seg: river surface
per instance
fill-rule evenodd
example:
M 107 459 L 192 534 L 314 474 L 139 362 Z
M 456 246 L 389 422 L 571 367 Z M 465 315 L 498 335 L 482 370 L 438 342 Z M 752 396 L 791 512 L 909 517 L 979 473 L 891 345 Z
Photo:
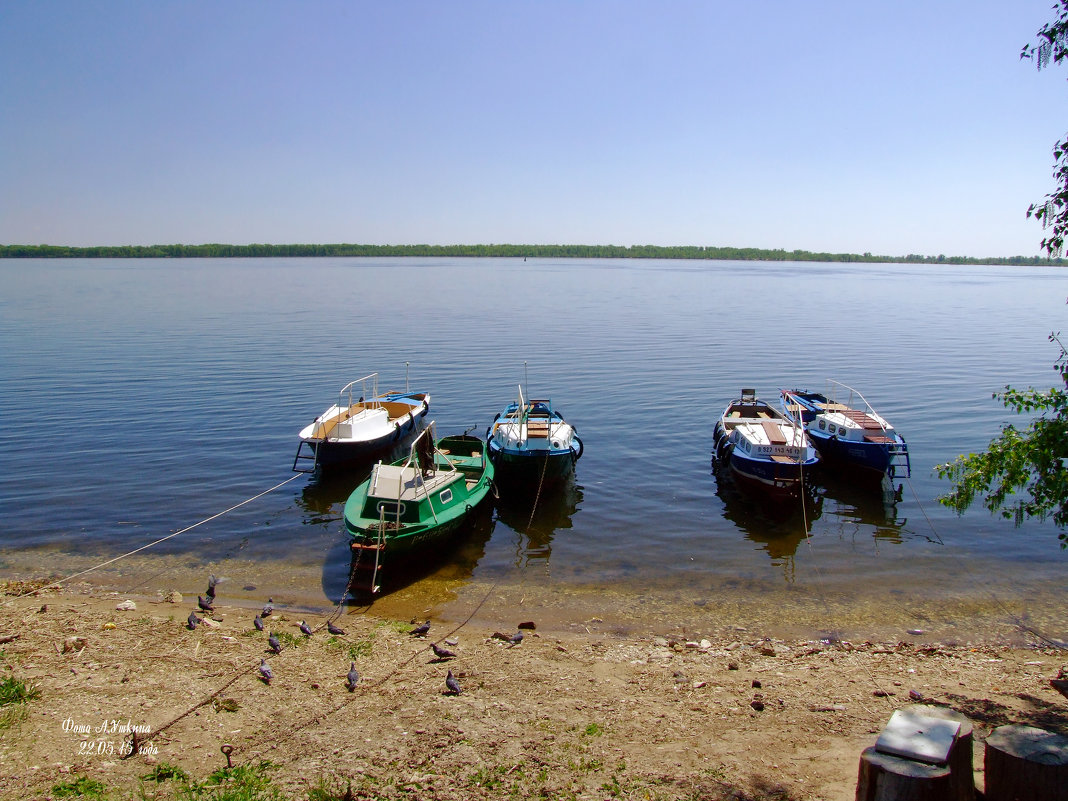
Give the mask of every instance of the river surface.
M 131 593 L 202 592 L 208 573 L 226 576 L 219 596 L 252 606 L 271 596 L 284 607 L 327 611 L 341 600 L 350 566 L 340 510 L 360 474 L 290 480 L 297 432 L 335 400 L 341 385 L 377 370 L 383 387 L 427 390 L 439 434 L 484 429 L 525 381 L 529 395 L 550 396 L 586 445 L 572 485 L 538 500 L 494 506 L 425 575 L 375 602 L 383 616 L 540 620 L 546 627 L 700 632 L 748 631 L 907 635 L 956 640 L 1022 635 L 1025 626 L 1055 639 L 1068 639 L 1064 594 L 1068 563 L 1052 523 L 1014 524 L 976 508 L 959 517 L 935 501 L 948 487 L 933 466 L 984 446 L 1013 415 L 990 396 L 1005 385 L 1052 387 L 1057 349 L 1046 338 L 1065 321 L 1068 273 L 1056 268 L 626 260 L 322 259 L 0 260 L 0 577 L 69 576 L 179 531 L 163 542 L 76 578 Z M 711 466 L 712 424 L 743 386 L 773 400 L 781 388 L 824 389 L 829 378 L 857 388 L 909 441 L 913 475 L 884 488 L 858 488 L 839 475 L 820 478 L 808 506 L 773 513 L 717 476 Z

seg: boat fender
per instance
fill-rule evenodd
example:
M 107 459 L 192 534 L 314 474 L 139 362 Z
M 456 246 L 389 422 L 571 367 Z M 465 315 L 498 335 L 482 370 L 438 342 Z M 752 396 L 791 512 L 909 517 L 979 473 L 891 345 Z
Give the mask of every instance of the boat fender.
M 429 405 L 428 401 L 425 398 L 422 402 L 422 410 L 419 416 L 424 416 L 428 413 Z
M 399 422 L 395 423 L 395 427 L 393 435 L 393 440 L 396 441 L 400 438 L 401 431 Z
M 469 514 L 472 511 L 472 507 L 470 503 L 466 504 L 465 505 L 465 512 Z
M 415 425 L 415 413 L 413 409 L 409 414 L 410 419 L 407 425 L 409 431 L 413 430 Z
M 571 449 L 574 455 L 574 460 L 577 461 L 582 455 L 584 451 L 584 447 L 581 439 L 577 436 L 573 436 L 573 439 Z M 574 448 L 577 443 L 577 450 Z
M 499 412 L 494 416 L 493 421 L 495 422 L 501 417 L 500 413 Z

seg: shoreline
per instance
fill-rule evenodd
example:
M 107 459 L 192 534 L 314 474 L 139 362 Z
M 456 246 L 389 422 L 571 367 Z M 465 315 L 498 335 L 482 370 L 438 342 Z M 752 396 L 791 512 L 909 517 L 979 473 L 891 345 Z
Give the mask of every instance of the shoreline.
M 683 635 L 664 630 L 622 632 L 592 618 L 563 628 L 532 603 L 521 620 L 498 620 L 497 587 L 470 587 L 440 616 L 431 614 L 431 638 L 454 640 L 457 658 L 441 663 L 391 610 L 346 608 L 337 620 L 347 634 L 301 636 L 295 625 L 303 618 L 320 630 L 327 617 L 284 608 L 268 619 L 270 627 L 285 634 L 282 654 L 267 653 L 265 637 L 251 626 L 255 608 L 219 598 L 215 624 L 190 631 L 184 623 L 196 594 L 177 602 L 83 584 L 19 597 L 0 596 L 0 635 L 17 637 L 4 645 L 3 670 L 38 685 L 42 697 L 27 704 L 23 720 L 0 734 L 0 792 L 7 797 L 46 798 L 54 784 L 84 775 L 131 796 L 144 775 L 158 765 L 176 765 L 198 782 L 225 764 L 219 747 L 230 743 L 235 765 L 269 760 L 271 781 L 288 798 L 306 798 L 317 785 L 343 791 L 347 784 L 377 798 L 499 798 L 574 797 L 731 798 L 730 792 L 747 792 L 750 798 L 801 801 L 853 799 L 860 751 L 871 744 L 894 709 L 918 700 L 948 705 L 969 716 L 976 728 L 976 778 L 982 780 L 981 741 L 995 725 L 1019 721 L 1068 734 L 1068 704 L 1048 683 L 1068 662 L 1066 651 L 1008 641 L 964 644 L 894 639 L 778 638 L 756 624 Z M 150 729 L 146 742 L 158 750 L 123 760 L 111 754 L 86 753 L 86 743 L 120 740 L 83 731 L 103 720 Z M 496 638 L 527 620 L 536 624 L 517 647 Z M 262 657 L 270 662 L 276 678 L 268 687 L 254 673 Z M 460 696 L 445 695 L 445 670 L 452 670 L 464 689 Z M 363 676 L 351 694 L 342 683 L 351 661 Z M 173 786 L 150 784 L 148 798 L 173 798 Z M 459 602 L 479 592 L 489 600 L 478 610 Z M 125 599 L 135 603 L 133 612 L 115 609 Z

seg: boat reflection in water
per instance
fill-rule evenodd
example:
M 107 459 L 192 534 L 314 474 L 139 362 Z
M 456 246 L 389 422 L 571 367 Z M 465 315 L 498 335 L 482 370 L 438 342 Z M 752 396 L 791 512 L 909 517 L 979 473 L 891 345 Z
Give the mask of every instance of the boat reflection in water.
M 742 531 L 746 537 L 768 553 L 774 565 L 783 566 L 788 581 L 794 578 L 794 556 L 799 545 L 811 530 L 813 522 L 822 515 L 823 501 L 813 482 L 807 481 L 799 495 L 774 502 L 767 494 L 747 491 L 728 475 L 728 466 L 722 461 L 713 460 L 713 473 L 717 484 L 716 494 L 723 504 L 723 517 Z
M 345 502 L 358 485 L 368 478 L 375 463 L 380 460 L 388 464 L 400 459 L 408 453 L 417 434 L 402 437 L 385 452 L 347 466 L 313 473 L 296 501 L 305 514 L 303 523 L 307 525 L 319 525 L 342 521 Z
M 825 523 L 833 526 L 832 519 L 837 519 L 843 534 L 871 535 L 878 542 L 900 544 L 906 537 L 907 518 L 898 517 L 897 505 L 902 499 L 902 485 L 895 487 L 885 475 L 881 483 L 866 481 L 857 483 L 845 474 L 832 471 L 822 471 L 817 489 L 824 501 Z
M 572 528 L 572 517 L 576 512 L 583 497 L 583 488 L 577 484 L 573 473 L 563 481 L 548 489 L 523 491 L 513 486 L 498 499 L 496 505 L 498 519 L 516 533 L 514 565 L 520 567 L 535 560 L 548 560 L 551 553 L 551 546 L 556 530 Z

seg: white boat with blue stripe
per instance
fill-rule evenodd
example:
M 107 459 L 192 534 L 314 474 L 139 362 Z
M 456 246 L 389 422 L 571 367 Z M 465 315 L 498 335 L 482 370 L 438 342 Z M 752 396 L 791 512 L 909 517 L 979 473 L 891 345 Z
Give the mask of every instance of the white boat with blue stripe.
M 819 456 L 800 424 L 777 408 L 758 399 L 754 389 L 742 389 L 740 398 L 733 400 L 728 404 L 714 430 L 715 455 L 720 464 L 728 466 L 731 474 L 740 485 L 780 498 L 798 496 L 819 461 Z

